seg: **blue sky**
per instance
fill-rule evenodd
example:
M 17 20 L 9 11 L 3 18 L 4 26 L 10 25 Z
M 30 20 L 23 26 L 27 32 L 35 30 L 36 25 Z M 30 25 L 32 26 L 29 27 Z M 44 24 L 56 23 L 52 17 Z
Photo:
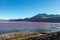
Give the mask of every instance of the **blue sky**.
M 15 19 L 22 18 L 26 18 L 27 17 L 28 18 L 33 16 L 39 13 L 43 14 L 41 13 L 54 14 L 60 14 L 60 0 L 0 0 L 0 19 L 13 19 L 17 18 Z

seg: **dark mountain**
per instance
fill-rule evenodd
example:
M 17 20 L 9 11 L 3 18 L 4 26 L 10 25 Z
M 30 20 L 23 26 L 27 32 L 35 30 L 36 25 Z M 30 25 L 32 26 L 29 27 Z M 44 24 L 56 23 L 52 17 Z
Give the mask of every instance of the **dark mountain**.
M 45 13 L 41 14 L 38 14 L 30 18 L 19 19 L 9 20 L 12 21 L 27 21 L 38 22 L 60 22 L 60 15 L 56 15 L 50 14 L 52 15 L 48 15 Z
M 60 17 L 54 17 L 46 19 L 46 22 L 60 22 Z

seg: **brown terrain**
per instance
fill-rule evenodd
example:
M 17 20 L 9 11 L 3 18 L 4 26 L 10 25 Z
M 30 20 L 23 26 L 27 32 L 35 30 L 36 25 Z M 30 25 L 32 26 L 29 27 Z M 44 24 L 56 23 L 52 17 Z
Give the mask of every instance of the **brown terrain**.
M 60 32 L 56 32 L 48 33 L 49 32 L 44 33 L 34 32 L 14 32 L 12 33 L 1 34 L 0 36 L 0 40 L 60 40 Z

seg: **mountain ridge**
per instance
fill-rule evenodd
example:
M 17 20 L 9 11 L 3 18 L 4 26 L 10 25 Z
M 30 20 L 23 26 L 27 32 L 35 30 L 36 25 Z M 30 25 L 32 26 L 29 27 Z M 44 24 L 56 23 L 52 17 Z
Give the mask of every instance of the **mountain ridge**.
M 12 19 L 9 21 L 27 21 L 38 22 L 60 22 L 60 15 L 56 15 L 50 14 L 52 15 L 48 15 L 45 13 L 41 14 L 38 14 L 30 18 L 18 19 Z

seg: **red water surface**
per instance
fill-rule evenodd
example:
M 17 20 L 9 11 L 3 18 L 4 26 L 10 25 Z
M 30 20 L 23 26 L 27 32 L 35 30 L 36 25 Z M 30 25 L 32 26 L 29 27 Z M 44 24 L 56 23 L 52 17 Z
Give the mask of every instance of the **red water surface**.
M 34 28 L 39 28 L 44 29 L 49 28 L 50 23 L 46 22 L 2 22 L 4 23 L 0 22 L 0 28 L 23 28 L 21 27 L 25 28 L 26 27 L 31 28 L 29 27 Z

